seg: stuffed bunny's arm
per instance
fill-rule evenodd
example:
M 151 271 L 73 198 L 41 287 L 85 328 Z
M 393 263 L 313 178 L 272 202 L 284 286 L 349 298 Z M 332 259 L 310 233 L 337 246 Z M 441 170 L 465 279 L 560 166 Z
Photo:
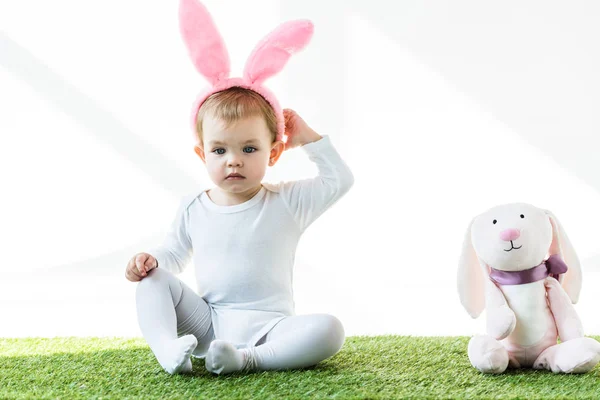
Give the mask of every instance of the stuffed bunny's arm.
M 496 284 L 489 279 L 486 283 L 486 326 L 488 335 L 497 340 L 502 340 L 512 333 L 516 325 L 516 316 L 510 307 L 509 307 L 503 294 Z
M 584 336 L 582 323 L 569 297 L 559 282 L 555 278 L 549 277 L 544 282 L 546 289 L 549 306 L 554 317 L 560 339 L 563 342 L 576 338 L 580 338 Z

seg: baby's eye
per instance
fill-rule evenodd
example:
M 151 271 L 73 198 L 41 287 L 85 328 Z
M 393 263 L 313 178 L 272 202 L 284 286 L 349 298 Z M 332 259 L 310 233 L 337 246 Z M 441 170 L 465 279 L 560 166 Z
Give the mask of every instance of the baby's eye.
M 216 154 L 221 155 L 225 153 L 225 149 L 221 148 L 217 148 L 212 151 L 212 152 Z
M 249 146 L 245 146 L 247 147 L 244 147 L 243 151 L 246 153 L 252 153 L 256 151 L 257 149 L 253 147 Z

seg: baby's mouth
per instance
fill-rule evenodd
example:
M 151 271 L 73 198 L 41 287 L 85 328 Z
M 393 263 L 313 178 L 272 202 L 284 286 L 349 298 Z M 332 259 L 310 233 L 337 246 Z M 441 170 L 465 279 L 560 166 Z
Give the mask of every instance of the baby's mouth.
M 232 173 L 232 174 L 227 175 L 226 179 L 229 180 L 234 180 L 245 179 L 245 177 L 240 174 L 236 173 Z
M 516 247 L 514 247 L 513 241 L 510 241 L 511 245 L 511 248 L 507 250 L 505 248 L 504 251 L 509 252 L 513 250 L 513 249 L 516 250 L 520 249 L 522 246 L 523 245 Z

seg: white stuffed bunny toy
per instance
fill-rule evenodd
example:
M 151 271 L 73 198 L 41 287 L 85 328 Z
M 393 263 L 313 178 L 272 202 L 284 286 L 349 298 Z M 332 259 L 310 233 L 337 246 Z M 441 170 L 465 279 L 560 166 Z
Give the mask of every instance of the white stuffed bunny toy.
M 471 364 L 483 373 L 502 373 L 508 368 L 532 367 L 536 369 L 548 369 L 556 373 L 582 373 L 590 371 L 600 360 L 600 343 L 593 339 L 584 337 L 582 324 L 572 304 L 578 301 L 582 279 L 579 260 L 565 232 L 553 214 L 528 204 L 517 203 L 497 206 L 474 218 L 470 225 L 464 240 L 458 273 L 458 289 L 462 304 L 472 317 L 476 318 L 486 309 L 487 335 L 474 336 L 469 342 L 468 353 Z M 562 343 L 557 344 L 558 337 Z

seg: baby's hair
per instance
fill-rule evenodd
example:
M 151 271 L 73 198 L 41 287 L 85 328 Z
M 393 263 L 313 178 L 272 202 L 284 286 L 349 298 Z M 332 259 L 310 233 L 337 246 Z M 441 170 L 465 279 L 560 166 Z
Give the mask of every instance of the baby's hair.
M 269 103 L 259 94 L 255 91 L 240 87 L 232 87 L 227 89 L 213 94 L 204 101 L 198 112 L 196 122 L 196 127 L 199 143 L 202 143 L 202 123 L 205 116 L 210 115 L 222 121 L 228 125 L 246 117 L 261 116 L 265 119 L 266 124 L 271 134 L 272 142 L 275 142 L 277 135 L 277 117 L 275 112 Z

